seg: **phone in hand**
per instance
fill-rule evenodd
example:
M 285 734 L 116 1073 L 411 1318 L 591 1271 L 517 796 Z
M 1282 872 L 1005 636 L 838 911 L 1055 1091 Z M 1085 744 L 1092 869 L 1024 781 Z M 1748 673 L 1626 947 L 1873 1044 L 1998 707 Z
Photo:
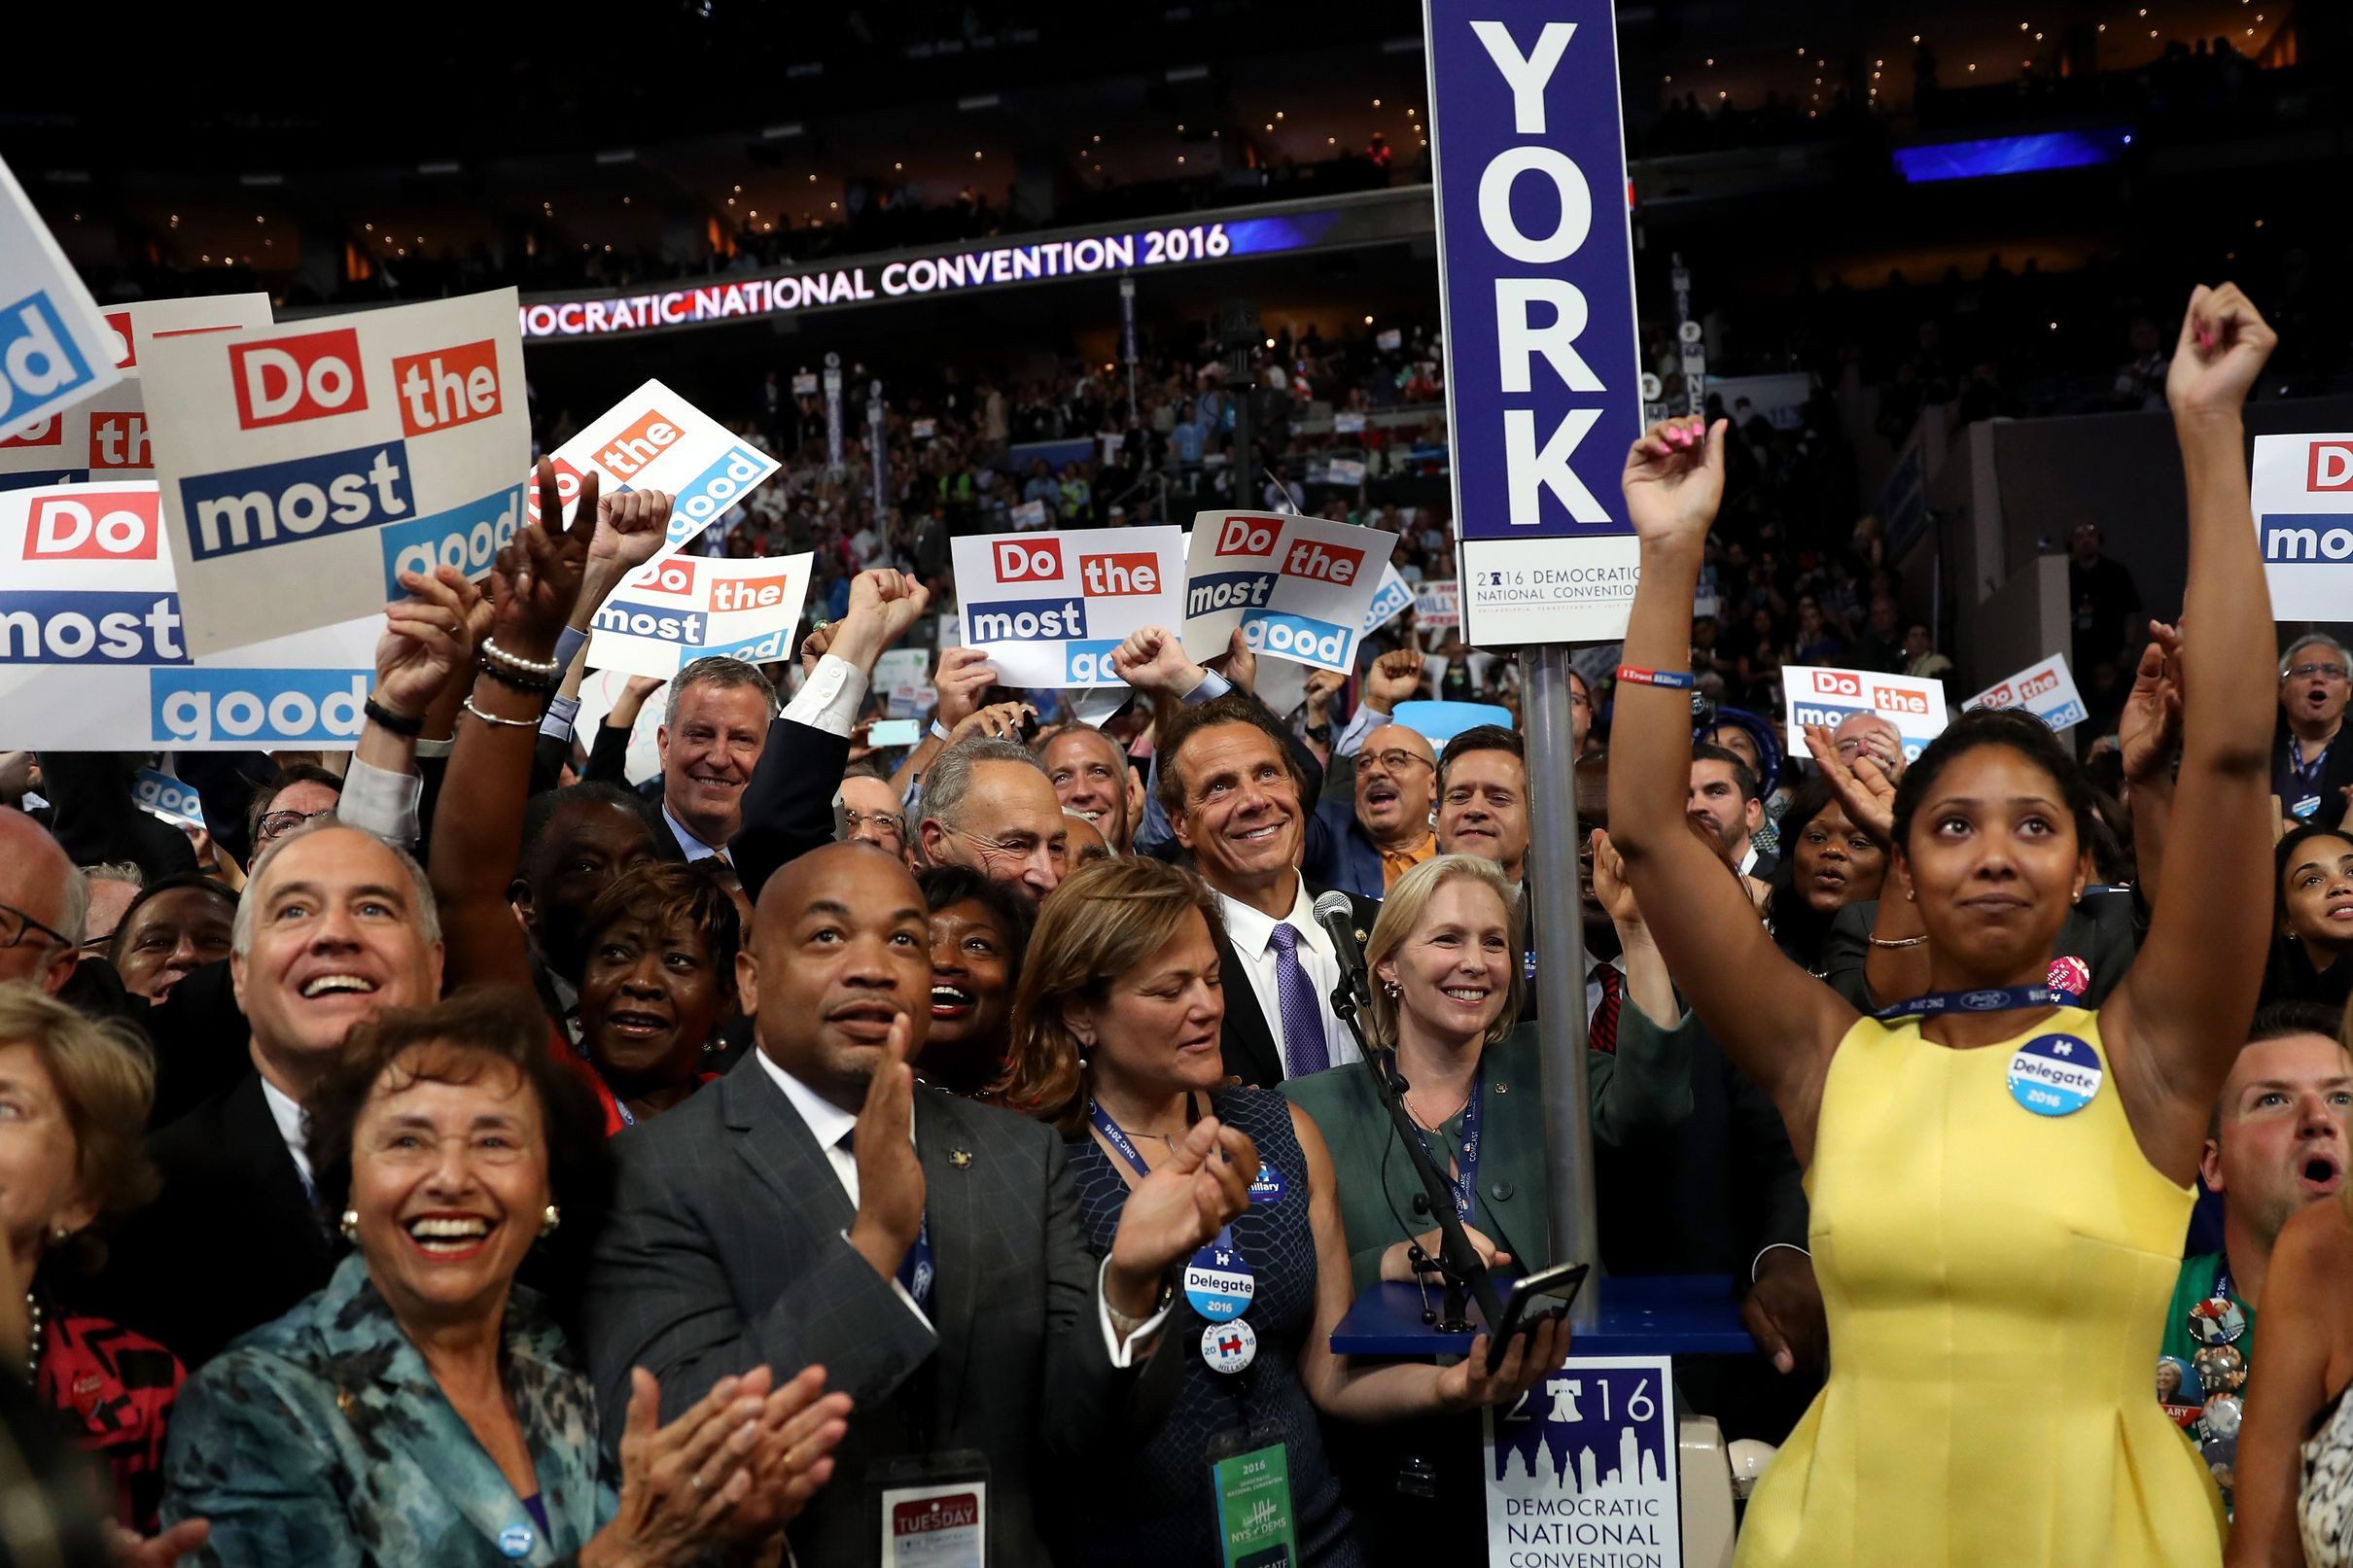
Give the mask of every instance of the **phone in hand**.
M 1504 1307 L 1501 1323 L 1492 1331 L 1486 1359 L 1490 1374 L 1498 1368 L 1512 1340 L 1566 1313 L 1590 1272 L 1591 1264 L 1575 1263 L 1555 1266 L 1516 1279 Z
M 911 747 L 917 744 L 923 731 L 921 721 L 916 719 L 878 719 L 871 724 L 867 733 L 867 744 L 878 749 L 890 749 Z

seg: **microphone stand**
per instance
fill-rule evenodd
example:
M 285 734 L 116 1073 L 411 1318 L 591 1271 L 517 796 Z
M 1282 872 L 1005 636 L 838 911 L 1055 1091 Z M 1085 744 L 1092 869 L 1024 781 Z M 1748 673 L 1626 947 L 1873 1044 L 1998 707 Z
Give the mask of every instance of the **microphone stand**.
M 1403 1096 L 1410 1086 L 1396 1070 L 1394 1052 L 1376 1052 L 1368 1043 L 1358 1016 L 1358 998 L 1344 965 L 1342 979 L 1331 994 L 1331 1005 L 1354 1037 L 1383 1102 L 1424 1190 L 1416 1205 L 1436 1217 L 1440 1234 L 1439 1255 L 1429 1260 L 1444 1281 L 1443 1310 L 1433 1326 L 1443 1334 L 1470 1333 L 1476 1328 L 1465 1316 L 1469 1298 L 1475 1297 L 1488 1325 L 1501 1323 L 1503 1306 L 1487 1270 L 1470 1241 L 1457 1207 L 1452 1181 L 1438 1166 L 1405 1105 Z M 1412 1250 L 1417 1259 L 1424 1255 L 1417 1245 Z

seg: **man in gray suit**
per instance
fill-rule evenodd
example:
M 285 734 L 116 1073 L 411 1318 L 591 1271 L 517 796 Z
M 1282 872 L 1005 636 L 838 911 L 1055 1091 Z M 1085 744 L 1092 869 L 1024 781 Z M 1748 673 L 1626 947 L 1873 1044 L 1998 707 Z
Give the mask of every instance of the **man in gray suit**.
M 1100 1264 L 1084 1247 L 1061 1138 L 1046 1125 L 915 1085 L 908 1065 L 928 1030 L 931 970 L 926 904 L 903 863 L 855 841 L 818 849 L 782 868 L 764 887 L 737 980 L 760 1046 L 720 1083 L 619 1139 L 615 1209 L 596 1244 L 583 1308 L 590 1362 L 609 1436 L 619 1433 L 633 1365 L 657 1374 L 667 1409 L 683 1409 L 723 1376 L 765 1364 L 785 1374 L 814 1363 L 856 1401 L 833 1479 L 790 1532 L 799 1561 L 831 1565 L 875 1562 L 882 1527 L 877 1486 L 956 1489 L 986 1464 L 985 1527 L 994 1562 L 1042 1562 L 1047 1552 L 1033 1503 L 1036 1472 L 1139 1436 L 1132 1394 L 1147 1357 L 1194 1353 L 1192 1345 L 1156 1345 L 1174 1269 L 1244 1208 L 1258 1160 L 1247 1137 L 1204 1119 L 1173 1159 L 1133 1193 L 1109 1256 Z

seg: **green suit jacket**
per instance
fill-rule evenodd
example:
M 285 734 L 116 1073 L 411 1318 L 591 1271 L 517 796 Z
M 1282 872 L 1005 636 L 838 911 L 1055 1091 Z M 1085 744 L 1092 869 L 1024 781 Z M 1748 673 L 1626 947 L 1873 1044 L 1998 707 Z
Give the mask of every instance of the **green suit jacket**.
M 1335 1163 L 1336 1190 L 1351 1253 L 1352 1291 L 1359 1293 L 1380 1278 L 1380 1258 L 1391 1244 L 1434 1228 L 1434 1219 L 1416 1219 L 1412 1204 L 1422 1186 L 1377 1092 L 1369 1064 L 1361 1062 L 1282 1083 L 1282 1092 L 1315 1120 Z M 1480 1152 L 1472 1225 L 1512 1255 L 1516 1272 L 1545 1267 L 1550 1260 L 1545 1129 L 1535 1025 L 1525 1023 L 1486 1052 L 1482 1063 Z M 1602 1144 L 1651 1136 L 1679 1125 L 1692 1112 L 1691 1071 L 1678 1043 L 1664 1030 L 1626 1028 L 1640 1015 L 1631 1001 L 1623 1010 L 1617 1053 L 1587 1052 L 1594 1135 Z M 1456 1116 L 1432 1139 L 1432 1154 L 1447 1167 L 1460 1154 L 1461 1116 Z

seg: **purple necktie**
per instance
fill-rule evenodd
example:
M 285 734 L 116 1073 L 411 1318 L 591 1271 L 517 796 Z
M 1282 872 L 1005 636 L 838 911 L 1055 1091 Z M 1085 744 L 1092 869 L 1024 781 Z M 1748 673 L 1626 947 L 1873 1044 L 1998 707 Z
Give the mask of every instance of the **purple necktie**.
M 1299 931 L 1285 923 L 1276 924 L 1271 937 L 1277 957 L 1276 970 L 1286 1077 L 1298 1077 L 1323 1070 L 1330 1065 L 1323 1026 L 1322 1009 L 1313 982 L 1298 959 Z

